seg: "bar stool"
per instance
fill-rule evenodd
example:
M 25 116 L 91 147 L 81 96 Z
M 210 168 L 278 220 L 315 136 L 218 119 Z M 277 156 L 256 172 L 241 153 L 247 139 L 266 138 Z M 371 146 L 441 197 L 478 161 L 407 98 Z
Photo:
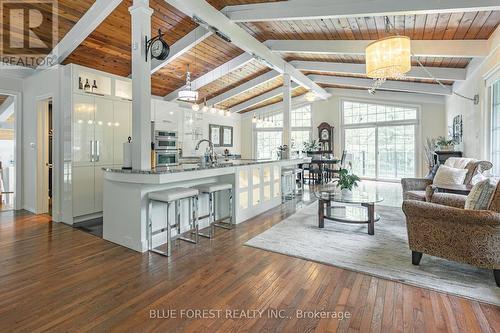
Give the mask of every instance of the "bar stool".
M 283 168 L 281 174 L 281 186 L 282 200 L 283 202 L 288 198 L 292 199 L 295 195 L 295 169 Z
M 296 168 L 294 169 L 295 183 L 295 192 L 298 194 L 302 194 L 303 192 L 303 170 L 300 168 Z
M 148 193 L 149 202 L 148 209 L 148 247 L 149 251 L 165 256 L 171 256 L 171 229 L 177 229 L 177 238 L 184 241 L 195 244 L 198 242 L 198 215 L 197 206 L 199 191 L 196 189 L 179 187 L 155 192 Z M 180 201 L 189 199 L 189 221 L 190 231 L 194 231 L 195 234 L 194 239 L 192 238 L 181 237 Z M 163 203 L 166 204 L 166 214 L 165 218 L 166 222 L 166 227 L 153 231 L 152 220 L 152 208 L 153 202 Z M 166 252 L 153 248 L 153 236 L 157 234 L 167 231 L 167 250 Z M 170 207 L 172 203 L 174 203 L 175 213 L 175 224 L 171 226 L 169 219 Z
M 233 195 L 232 184 L 228 183 L 211 183 L 209 184 L 204 184 L 192 187 L 198 190 L 200 194 L 207 194 L 209 198 L 209 210 L 208 214 L 204 216 L 200 216 L 199 219 L 209 218 L 209 234 L 202 233 L 198 233 L 200 236 L 212 239 L 215 233 L 215 227 L 218 227 L 226 229 L 234 229 L 233 212 Z M 228 191 L 229 195 L 229 216 L 216 220 L 216 194 L 222 191 Z

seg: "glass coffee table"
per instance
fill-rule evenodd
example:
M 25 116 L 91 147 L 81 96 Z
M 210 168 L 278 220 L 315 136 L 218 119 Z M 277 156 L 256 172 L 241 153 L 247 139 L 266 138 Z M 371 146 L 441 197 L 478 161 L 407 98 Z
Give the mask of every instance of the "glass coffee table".
M 324 223 L 325 219 L 337 222 L 357 224 L 368 224 L 368 235 L 374 235 L 375 231 L 375 222 L 379 221 L 380 217 L 375 212 L 375 204 L 383 201 L 383 198 L 377 194 L 369 193 L 353 193 L 352 196 L 343 196 L 339 193 L 333 190 L 328 190 L 324 191 L 320 191 L 319 202 L 319 208 L 318 212 L 319 218 L 319 228 L 324 228 Z M 342 205 L 332 206 L 332 203 L 346 204 Z

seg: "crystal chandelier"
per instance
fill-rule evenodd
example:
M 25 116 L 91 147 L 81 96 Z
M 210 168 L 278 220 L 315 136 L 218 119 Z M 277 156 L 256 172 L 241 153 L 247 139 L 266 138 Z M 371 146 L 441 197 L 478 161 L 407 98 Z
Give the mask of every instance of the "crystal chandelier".
M 406 73 L 411 70 L 411 39 L 405 36 L 401 36 L 396 33 L 396 35 L 380 39 L 368 45 L 365 50 L 366 66 L 366 76 L 375 80 L 373 87 L 369 89 L 370 94 L 374 94 L 377 89 L 388 79 L 394 79 L 398 80 L 404 78 Z M 392 25 L 387 15 L 385 18 L 386 33 L 390 34 Z
M 191 75 L 190 71 L 189 70 L 189 64 L 187 65 L 186 78 L 186 83 L 185 88 L 178 92 L 178 99 L 182 101 L 192 102 L 196 102 L 198 99 L 198 92 L 192 90 Z

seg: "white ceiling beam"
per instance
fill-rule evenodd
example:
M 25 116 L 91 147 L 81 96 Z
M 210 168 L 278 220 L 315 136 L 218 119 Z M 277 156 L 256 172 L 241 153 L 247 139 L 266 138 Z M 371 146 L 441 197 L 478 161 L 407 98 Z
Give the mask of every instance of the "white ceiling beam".
M 151 64 L 151 74 L 153 74 L 160 69 L 165 66 L 172 62 L 179 57 L 213 34 L 213 33 L 203 27 L 199 26 L 170 46 L 170 53 L 167 59 L 163 60 L 160 60 L 153 58 Z
M 207 101 L 207 105 L 216 105 L 223 102 L 228 100 L 240 94 L 244 93 L 257 87 L 273 80 L 281 75 L 277 72 L 273 70 L 268 72 L 248 81 L 213 98 Z
M 61 63 L 107 18 L 122 1 L 123 0 L 96 0 L 94 3 L 63 38 L 59 42 L 52 51 L 45 59 L 46 61 L 36 69 L 46 68 Z
M 329 19 L 351 17 L 368 17 L 390 15 L 406 15 L 427 14 L 480 11 L 499 10 L 500 6 L 498 0 L 335 0 L 294 0 L 290 1 L 229 6 L 223 10 L 232 21 L 237 22 L 271 21 L 284 20 L 300 20 Z
M 346 74 L 366 74 L 366 68 L 365 64 L 346 63 L 326 62 L 304 61 L 292 61 L 290 63 L 300 70 L 305 71 L 328 72 Z M 427 79 L 431 79 L 427 73 L 426 70 L 430 72 L 435 78 L 442 80 L 451 80 L 455 81 L 462 80 L 466 80 L 467 69 L 455 68 L 425 67 L 425 69 L 419 66 L 413 66 L 410 72 L 406 73 L 406 78 Z
M 168 3 L 190 17 L 197 17 L 204 21 L 209 25 L 217 29 L 231 39 L 233 44 L 245 51 L 260 58 L 268 64 L 268 66 L 283 74 L 286 73 L 290 75 L 293 81 L 304 87 L 313 91 L 322 99 L 328 98 L 331 95 L 293 67 L 289 65 L 278 55 L 273 53 L 266 46 L 251 35 L 241 27 L 230 20 L 222 13 L 203 0 L 164 0 Z
M 302 53 L 317 54 L 360 55 L 364 55 L 366 46 L 374 41 L 372 40 L 269 40 L 264 43 L 274 52 Z M 487 40 L 412 40 L 411 45 L 412 54 L 416 56 L 437 57 L 486 57 L 489 53 L 489 45 Z
M 13 96 L 9 96 L 0 106 L 0 122 L 4 122 L 13 114 L 15 110 L 14 105 L 14 98 Z
M 282 86 L 257 96 L 246 101 L 242 103 L 235 105 L 229 109 L 233 112 L 239 112 L 258 104 L 270 99 L 274 98 L 283 94 L 283 88 Z M 291 88 L 292 90 L 298 87 L 298 85 L 294 83 L 292 83 L 292 87 Z
M 192 89 L 196 90 L 230 73 L 235 70 L 244 66 L 253 60 L 253 57 L 247 53 L 243 53 L 209 72 L 203 75 L 192 81 Z M 164 97 L 165 100 L 172 101 L 177 100 L 178 92 L 184 88 L 184 85 Z
M 443 87 L 438 84 L 400 81 L 386 81 L 378 90 L 388 90 L 406 92 L 440 95 L 452 95 L 452 87 Z M 310 75 L 308 77 L 318 83 L 357 87 L 368 89 L 372 87 L 374 82 L 372 79 L 345 77 L 341 77 L 321 75 Z
M 265 113 L 263 114 L 267 113 L 282 109 L 284 108 L 284 105 L 283 101 L 282 101 L 262 107 L 257 109 L 252 110 L 252 113 L 260 114 Z M 304 95 L 300 95 L 302 96 L 293 97 L 292 100 L 292 106 L 295 107 L 308 103 L 305 99 Z

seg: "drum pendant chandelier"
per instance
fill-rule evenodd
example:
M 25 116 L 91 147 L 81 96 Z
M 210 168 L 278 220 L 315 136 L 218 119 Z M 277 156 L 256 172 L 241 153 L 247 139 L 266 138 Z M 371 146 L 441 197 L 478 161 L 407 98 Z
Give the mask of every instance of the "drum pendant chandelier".
M 404 78 L 404 75 L 411 70 L 411 42 L 409 38 L 405 36 L 392 36 L 390 37 L 382 38 L 368 45 L 365 50 L 366 64 L 366 75 L 370 78 L 383 80 L 390 79 L 400 79 Z

